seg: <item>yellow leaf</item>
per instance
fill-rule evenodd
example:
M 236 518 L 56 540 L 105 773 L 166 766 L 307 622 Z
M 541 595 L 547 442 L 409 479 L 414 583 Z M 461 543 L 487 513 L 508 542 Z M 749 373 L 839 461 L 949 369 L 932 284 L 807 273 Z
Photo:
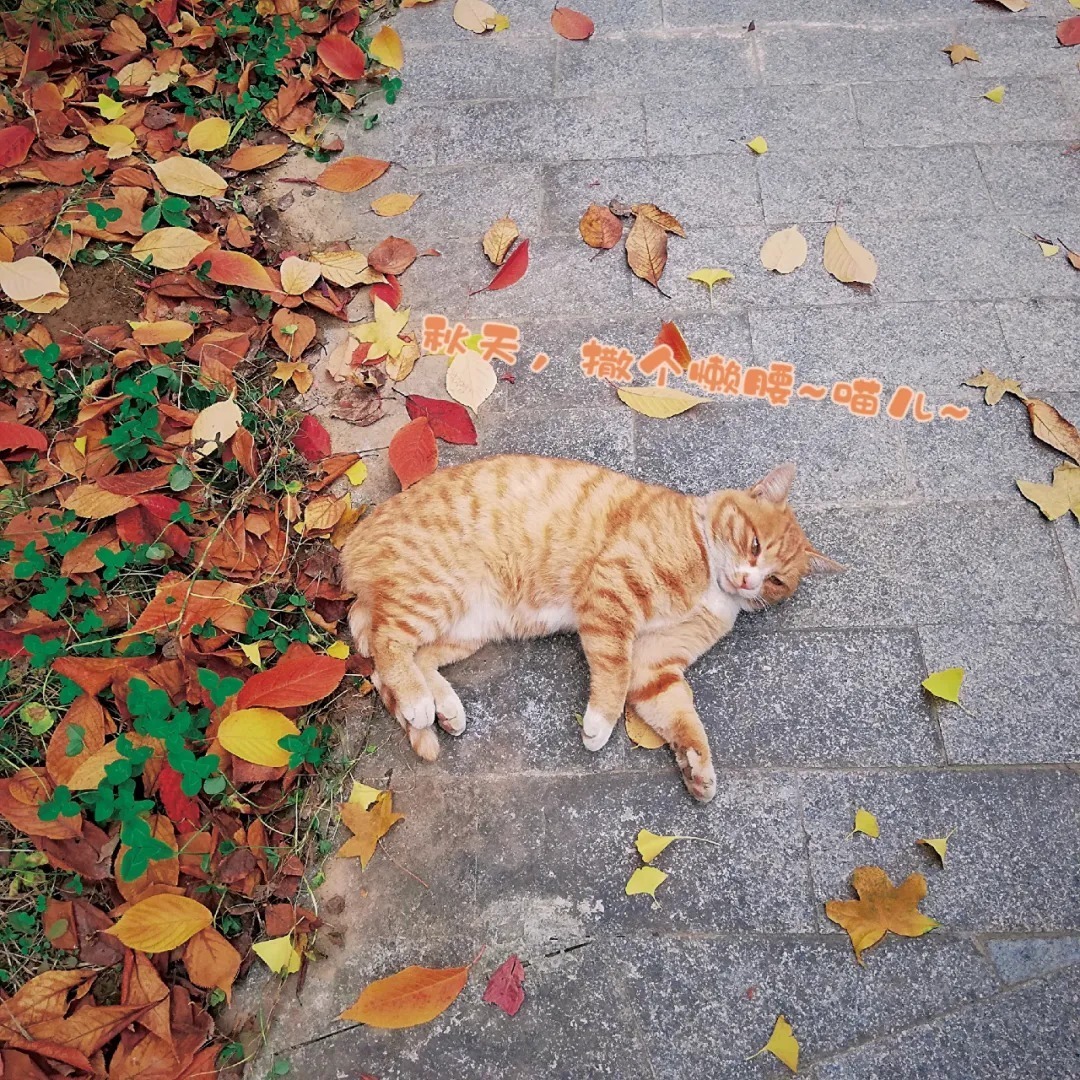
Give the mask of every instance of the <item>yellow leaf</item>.
M 1010 379 L 1002 379 L 988 369 L 982 369 L 978 374 L 964 381 L 963 385 L 985 389 L 984 399 L 986 404 L 992 406 L 998 403 L 1006 392 L 1025 400 L 1021 386 L 1017 381 Z
M 116 739 L 112 740 L 90 755 L 82 760 L 67 781 L 68 788 L 72 791 L 90 790 L 96 788 L 105 776 L 105 767 L 121 758 Z
M 118 119 L 123 115 L 124 109 L 123 103 L 116 101 L 107 95 L 98 93 L 97 107 L 101 116 L 108 120 L 113 121 Z
M 746 143 L 747 147 L 753 151 L 757 155 L 762 155 L 768 152 L 768 145 L 766 140 L 763 136 L 758 136 Z
M 282 289 L 287 295 L 301 295 L 312 288 L 322 273 L 322 265 L 294 256 L 290 256 L 281 263 L 280 270 Z
M 87 436 L 78 436 L 73 441 L 73 445 L 78 452 L 85 455 L 87 444 Z
M 789 1068 L 791 1072 L 796 1073 L 798 1068 L 799 1044 L 793 1033 L 793 1029 L 784 1016 L 780 1014 L 776 1019 L 773 1031 L 767 1044 L 746 1060 L 750 1060 L 765 1052 L 770 1053 Z
M 497 377 L 492 363 L 485 361 L 476 351 L 468 350 L 455 356 L 447 369 L 446 378 L 446 390 L 452 398 L 475 411 L 493 392 L 497 384 Z
M 879 837 L 879 826 L 876 818 L 872 813 L 862 808 L 856 810 L 854 826 L 851 835 L 859 832 L 874 838 Z
M 355 463 L 345 472 L 345 476 L 349 483 L 355 486 L 359 486 L 363 484 L 367 478 L 368 472 L 367 466 L 365 462 L 361 460 Z
M 719 281 L 734 280 L 735 275 L 730 271 L 720 268 L 703 268 L 694 271 L 687 275 L 689 280 L 706 284 L 711 294 L 713 288 Z
M 370 270 L 366 257 L 362 252 L 351 251 L 336 251 L 314 252 L 310 254 L 309 259 L 320 264 L 324 279 L 347 288 L 361 283 L 368 284 L 385 280 L 382 275 Z
M 228 185 L 226 181 L 208 166 L 194 159 L 177 155 L 154 163 L 151 168 L 158 180 L 169 193 L 183 196 L 218 198 L 225 194 Z
M 499 32 L 504 31 L 509 28 L 510 24 L 509 18 L 505 14 L 497 13 L 494 18 L 490 21 L 490 27 L 495 32 Z
M 350 654 L 349 646 L 343 641 L 337 640 L 325 649 L 325 654 L 336 659 L 347 659 Z
M 663 748 L 666 744 L 665 739 L 646 723 L 632 707 L 627 706 L 625 716 L 625 723 L 627 735 L 636 746 L 649 750 Z
M 617 391 L 619 398 L 632 409 L 647 416 L 660 419 L 667 419 L 684 412 L 708 399 L 697 397 L 673 388 L 655 386 L 651 387 L 621 387 Z
M 94 126 L 89 129 L 89 134 L 94 141 L 100 145 L 109 148 L 118 147 L 127 147 L 134 144 L 136 137 L 133 131 L 126 125 L 114 124 Z
M 294 947 L 291 936 L 286 936 L 257 942 L 252 944 L 252 950 L 265 962 L 272 972 L 280 975 L 296 973 L 300 968 L 302 956 Z
M 396 217 L 408 211 L 414 204 L 420 196 L 401 193 L 392 193 L 380 197 L 372 201 L 370 207 L 375 214 L 382 217 Z
M 877 262 L 873 255 L 859 244 L 840 225 L 834 225 L 826 235 L 824 243 L 823 264 L 826 270 L 838 280 L 845 283 L 856 282 L 869 285 L 875 280 L 878 270 Z
M 653 866 L 644 866 L 636 869 L 631 876 L 626 885 L 625 890 L 626 895 L 647 894 L 655 899 L 655 890 L 669 877 L 666 873 Z
M 354 780 L 348 803 L 359 804 L 363 810 L 367 810 L 384 792 L 381 790 L 359 782 Z
M 176 319 L 167 319 L 151 322 L 129 321 L 135 341 L 140 345 L 151 346 L 183 341 L 191 337 L 194 331 L 194 325 L 188 321 Z
M 934 838 L 921 838 L 917 840 L 918 844 L 931 848 L 938 856 L 942 865 L 945 866 L 948 839 L 952 835 L 952 831 L 944 837 Z
M 242 424 L 243 413 L 234 400 L 231 398 L 214 403 L 199 412 L 191 429 L 191 444 L 194 456 L 199 459 L 207 456 L 226 442 L 233 436 Z
M 66 282 L 61 282 L 58 290 L 33 299 L 22 301 L 21 305 L 24 310 L 36 314 L 49 314 L 65 305 L 71 297 Z
M 29 256 L 9 262 L 0 262 L 0 290 L 16 303 L 35 300 L 46 295 L 59 292 L 61 283 L 57 270 L 48 262 L 39 256 Z
M 766 269 L 782 274 L 788 274 L 802 266 L 806 259 L 808 251 L 806 240 L 796 225 L 779 231 L 767 238 L 760 251 L 760 260 Z
M 238 643 L 241 650 L 250 662 L 256 667 L 260 669 L 263 667 L 260 650 L 257 643 L 252 643 L 248 644 L 242 643 Z
M 371 41 L 367 49 L 368 55 L 378 63 L 393 69 L 400 69 L 403 64 L 403 52 L 401 40 L 397 32 L 389 24 L 385 24 Z
M 255 707 L 234 712 L 223 720 L 218 729 L 217 740 L 225 750 L 247 762 L 269 767 L 280 767 L 288 764 L 290 753 L 279 745 L 279 740 L 288 735 L 298 735 L 299 731 L 295 724 L 281 712 L 269 708 Z
M 1016 482 L 1019 489 L 1025 498 L 1037 505 L 1045 517 L 1052 521 L 1065 515 L 1071 510 L 1075 517 L 1080 521 L 1080 467 L 1070 462 L 1063 462 L 1053 471 L 1053 483 L 1049 485 L 1020 480 Z
M 643 828 L 639 832 L 635 841 L 635 845 L 644 863 L 650 863 L 678 837 L 674 836 L 668 836 L 656 834 Z
M 167 952 L 182 945 L 197 933 L 213 923 L 213 914 L 202 904 L 185 896 L 162 893 L 137 902 L 131 906 L 109 932 L 127 947 L 146 953 Z
M 954 667 L 933 673 L 920 683 L 928 692 L 943 700 L 959 704 L 959 694 L 965 673 L 962 667 Z
M 483 0 L 457 0 L 453 12 L 453 18 L 456 24 L 477 34 L 481 34 L 493 27 L 494 21 L 499 17 L 497 10 Z
M 379 793 L 374 802 L 365 809 L 359 804 L 348 802 L 340 807 L 342 821 L 354 834 L 337 852 L 338 858 L 359 857 L 362 870 L 366 867 L 374 853 L 378 842 L 403 815 L 392 811 L 392 792 L 386 791 Z
M 469 972 L 469 966 L 444 969 L 433 969 L 411 966 L 392 975 L 374 982 L 367 986 L 352 1005 L 340 1015 L 339 1019 L 355 1021 L 371 1027 L 383 1029 L 401 1029 L 429 1022 L 447 1009 L 458 996 L 466 984 Z
M 200 121 L 193 126 L 187 135 L 186 148 L 190 151 L 215 151 L 226 145 L 229 140 L 231 129 L 230 123 L 222 118 L 211 117 Z
M 1056 245 L 1042 241 L 1037 241 L 1044 257 L 1052 257 L 1058 254 L 1061 249 Z
M 177 227 L 164 227 L 147 232 L 132 246 L 131 253 L 141 262 L 149 255 L 151 265 L 163 270 L 178 270 L 187 266 L 193 258 L 211 246 L 211 241 L 205 239 L 189 228 Z
M 410 317 L 410 309 L 397 311 L 377 296 L 373 301 L 374 321 L 350 328 L 350 334 L 358 341 L 371 343 L 366 359 L 372 361 L 386 356 L 397 357 L 407 343 L 400 337 Z
M 956 65 L 966 60 L 980 62 L 980 56 L 976 51 L 965 44 L 959 43 L 955 43 L 944 48 L 942 51 L 949 55 L 952 65 Z
M 996 103 L 1002 103 L 1005 92 L 1005 88 L 1002 84 L 993 88 L 984 94 L 984 98 Z

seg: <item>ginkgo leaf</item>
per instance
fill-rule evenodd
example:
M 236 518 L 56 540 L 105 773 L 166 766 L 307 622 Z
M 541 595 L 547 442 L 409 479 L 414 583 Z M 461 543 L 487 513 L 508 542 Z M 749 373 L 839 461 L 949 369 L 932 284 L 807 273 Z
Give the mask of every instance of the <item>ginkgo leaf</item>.
M 238 642 L 237 644 L 248 660 L 257 668 L 261 669 L 263 666 L 260 649 L 258 643 L 244 643 Z
M 289 295 L 301 295 L 312 288 L 322 273 L 322 267 L 317 263 L 294 256 L 290 256 L 281 263 L 280 269 L 282 291 Z
M 401 971 L 372 983 L 365 988 L 354 1003 L 340 1015 L 339 1019 L 352 1021 L 383 1029 L 402 1029 L 426 1023 L 443 1013 L 457 998 L 468 981 L 469 967 L 438 969 L 410 966 Z
M 650 218 L 642 215 L 638 215 L 626 238 L 625 244 L 627 263 L 636 276 L 658 288 L 660 278 L 664 271 L 667 261 L 667 231 Z
M 958 43 L 954 43 L 941 50 L 948 55 L 954 66 L 966 60 L 977 62 L 981 62 L 981 58 L 977 52 L 966 44 Z
M 687 275 L 688 279 L 705 284 L 711 293 L 714 286 L 721 281 L 734 280 L 734 272 L 721 268 L 703 268 L 694 271 Z
M 983 97 L 995 103 L 1002 103 L 1006 89 L 1004 85 L 999 85 L 986 92 Z
M 669 877 L 666 873 L 653 866 L 644 866 L 635 869 L 625 887 L 625 895 L 647 894 L 655 899 L 655 891 Z
M 453 12 L 453 18 L 455 23 L 465 29 L 477 34 L 481 34 L 490 29 L 494 28 L 499 17 L 499 12 L 484 0 L 456 0 Z
M 666 744 L 666 740 L 647 724 L 631 706 L 627 706 L 625 714 L 626 733 L 630 739 L 637 747 L 649 750 L 663 748 Z
M 828 918 L 845 929 L 850 937 L 858 963 L 862 963 L 861 954 L 890 932 L 909 937 L 921 936 L 940 924 L 918 911 L 918 905 L 927 893 L 926 879 L 920 874 L 913 873 L 899 886 L 894 886 L 881 867 L 863 866 L 855 869 L 852 875 L 852 887 L 858 896 L 858 900 L 834 900 L 826 903 L 825 910 Z
M 296 950 L 290 934 L 285 936 L 252 943 L 251 949 L 265 962 L 272 972 L 281 975 L 291 974 L 299 971 L 302 961 L 301 954 Z
M 359 804 L 363 810 L 367 810 L 384 792 L 378 789 L 354 780 L 348 801 L 350 803 Z
M 365 809 L 360 803 L 347 802 L 340 807 L 341 820 L 354 834 L 337 852 L 338 858 L 359 857 L 362 870 L 366 867 L 374 853 L 378 842 L 396 822 L 403 819 L 405 815 L 392 811 L 392 792 L 384 791 Z
M 276 709 L 261 707 L 239 709 L 221 721 L 217 734 L 217 740 L 227 752 L 250 763 L 270 767 L 280 767 L 288 764 L 290 753 L 280 746 L 280 740 L 286 736 L 299 734 L 299 730 L 293 721 Z
M 494 390 L 497 384 L 497 377 L 492 363 L 483 359 L 480 354 L 472 350 L 467 350 L 456 355 L 448 366 L 446 376 L 446 389 L 451 397 L 475 412 Z
M 643 828 L 637 835 L 635 842 L 635 846 L 644 863 L 650 863 L 678 837 L 656 834 Z
M 410 309 L 396 311 L 377 296 L 373 301 L 374 318 L 372 322 L 361 324 L 350 329 L 350 335 L 359 341 L 371 343 L 367 356 L 370 361 L 386 356 L 396 357 L 400 354 L 406 343 L 400 336 L 410 317 Z
M 1048 258 L 1056 256 L 1060 251 L 1059 246 L 1041 240 L 1037 240 L 1043 256 Z
M 369 56 L 378 63 L 390 68 L 397 70 L 401 69 L 403 62 L 403 50 L 401 40 L 396 30 L 388 24 L 384 24 L 368 45 L 367 51 Z
M 876 817 L 868 811 L 862 808 L 858 808 L 855 813 L 854 826 L 852 833 L 848 836 L 852 836 L 856 833 L 862 833 L 876 839 L 879 835 L 879 826 Z
M 948 840 L 953 835 L 954 829 L 945 835 L 947 836 L 935 838 L 921 838 L 916 841 L 919 844 L 927 847 L 934 851 L 938 857 L 943 868 L 946 860 Z
M 217 150 L 226 145 L 229 140 L 231 129 L 231 125 L 227 119 L 216 117 L 211 117 L 201 120 L 195 124 L 188 133 L 186 144 L 187 150 L 196 152 Z
M 878 265 L 873 255 L 859 244 L 840 225 L 834 225 L 827 233 L 824 241 L 823 264 L 826 270 L 838 280 L 845 283 L 854 282 L 869 285 L 873 283 L 877 275 Z
M 746 143 L 747 147 L 753 151 L 755 155 L 762 155 L 768 152 L 768 145 L 766 139 L 761 136 L 757 136 Z
M 345 476 L 349 483 L 355 486 L 361 486 L 365 481 L 368 474 L 368 469 L 366 464 L 363 460 L 355 462 L 346 472 Z
M 1070 462 L 1064 462 L 1054 469 L 1052 484 L 1043 484 L 1017 479 L 1017 485 L 1024 497 L 1036 504 L 1045 517 L 1051 521 L 1056 520 L 1071 511 L 1080 521 L 1080 466 Z
M 623 228 L 622 222 L 613 214 L 609 208 L 600 204 L 593 203 L 587 208 L 579 222 L 579 232 L 583 240 L 587 245 L 596 249 L 607 250 L 613 247 L 622 236 Z
M 992 406 L 998 403 L 1007 392 L 1026 400 L 1020 385 L 1017 381 L 1010 379 L 1002 379 L 987 369 L 983 369 L 976 375 L 964 381 L 963 385 L 985 389 L 984 399 L 986 404 Z
M 141 952 L 152 953 L 167 952 L 182 945 L 195 934 L 213 923 L 213 914 L 202 904 L 185 896 L 163 893 L 146 898 L 132 905 L 108 932 L 126 946 Z
M 965 674 L 963 667 L 953 667 L 932 673 L 920 683 L 928 692 L 940 699 L 960 705 L 959 694 Z
M 516 223 L 510 217 L 505 217 L 498 220 L 488 228 L 482 239 L 483 251 L 493 265 L 500 266 L 504 263 L 511 247 L 520 234 Z
M 34 300 L 45 295 L 60 291 L 61 282 L 58 273 L 51 263 L 38 256 L 29 256 L 9 262 L 0 262 L 0 289 L 11 300 L 17 303 Z
M 242 411 L 233 398 L 214 403 L 199 412 L 191 429 L 191 442 L 193 455 L 198 459 L 208 456 L 231 438 L 242 425 L 243 417 Z
M 150 166 L 155 175 L 164 188 L 172 194 L 184 196 L 218 198 L 224 195 L 228 187 L 227 182 L 208 166 L 192 158 L 177 155 L 157 162 Z
M 684 412 L 698 404 L 708 402 L 706 398 L 698 397 L 673 388 L 656 386 L 646 387 L 620 387 L 617 391 L 620 400 L 639 413 L 658 419 L 667 419 Z
M 371 210 L 380 217 L 396 217 L 408 211 L 414 204 L 420 196 L 401 193 L 392 193 L 377 198 L 370 203 Z
M 772 1033 L 767 1043 L 758 1051 L 746 1060 L 752 1060 L 763 1053 L 768 1052 L 784 1064 L 793 1073 L 797 1073 L 800 1047 L 791 1026 L 783 1015 L 779 1015 L 776 1019 Z
M 351 654 L 348 644 L 340 640 L 336 640 L 325 649 L 326 655 L 336 659 L 347 659 Z
M 149 255 L 151 265 L 164 270 L 178 270 L 184 268 L 198 255 L 211 246 L 212 241 L 203 238 L 189 228 L 171 226 L 152 230 L 141 237 L 131 248 L 131 253 L 141 262 Z
M 779 231 L 767 238 L 760 251 L 760 260 L 766 269 L 782 274 L 789 274 L 803 265 L 807 257 L 808 251 L 806 239 L 796 225 Z

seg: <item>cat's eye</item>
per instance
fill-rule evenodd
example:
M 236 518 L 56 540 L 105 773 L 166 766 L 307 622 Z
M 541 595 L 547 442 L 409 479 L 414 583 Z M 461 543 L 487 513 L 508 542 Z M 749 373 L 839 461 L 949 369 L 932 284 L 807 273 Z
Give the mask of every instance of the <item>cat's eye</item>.
M 759 555 L 761 551 L 761 547 L 759 539 L 755 534 L 751 547 L 751 552 L 753 556 Z
M 778 576 L 774 574 L 768 577 L 768 582 L 772 585 L 778 587 L 783 587 L 784 585 L 783 579 Z

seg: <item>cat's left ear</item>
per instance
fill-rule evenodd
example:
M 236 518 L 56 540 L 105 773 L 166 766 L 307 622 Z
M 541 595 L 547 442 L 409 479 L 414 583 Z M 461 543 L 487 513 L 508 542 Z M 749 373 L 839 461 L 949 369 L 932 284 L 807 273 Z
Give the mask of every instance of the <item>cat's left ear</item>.
M 779 505 L 786 502 L 795 477 L 796 467 L 794 463 L 787 462 L 774 469 L 766 476 L 748 489 L 748 494 L 753 497 Z
M 808 564 L 807 575 L 815 575 L 842 574 L 849 568 L 812 548 L 808 552 Z

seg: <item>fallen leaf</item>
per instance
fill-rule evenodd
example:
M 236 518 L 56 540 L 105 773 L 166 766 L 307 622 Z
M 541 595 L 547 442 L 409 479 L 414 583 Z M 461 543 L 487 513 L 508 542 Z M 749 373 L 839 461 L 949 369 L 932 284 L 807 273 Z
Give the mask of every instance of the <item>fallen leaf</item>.
M 377 389 L 366 385 L 353 385 L 343 389 L 333 401 L 330 411 L 332 417 L 362 426 L 369 426 L 379 420 L 383 414 L 383 400 Z
M 1043 256 L 1048 258 L 1056 256 L 1060 250 L 1058 246 L 1048 242 L 1040 240 L 1035 241 L 1039 244 Z
M 351 655 L 349 647 L 345 642 L 338 640 L 329 645 L 325 650 L 325 654 L 335 659 L 345 660 Z
M 512 954 L 494 971 L 489 980 L 482 1001 L 496 1005 L 511 1017 L 516 1015 L 525 999 L 523 986 L 524 970 L 518 955 Z
M 228 187 L 227 182 L 208 166 L 190 157 L 174 156 L 157 162 L 150 166 L 158 180 L 169 193 L 182 196 L 219 198 L 224 195 Z
M 879 826 L 876 817 L 868 811 L 862 808 L 858 808 L 855 814 L 854 827 L 849 837 L 857 833 L 862 833 L 873 838 L 879 838 Z
M 317 56 L 333 73 L 343 79 L 351 81 L 363 78 L 366 64 L 364 51 L 348 35 L 332 32 L 322 36 L 316 47 Z
M 406 407 L 408 415 L 412 419 L 422 416 L 428 419 L 433 435 L 445 442 L 458 445 L 477 445 L 477 435 L 473 421 L 465 407 L 457 401 L 449 401 L 409 394 L 406 398 Z
M 453 12 L 453 18 L 455 23 L 465 29 L 477 34 L 481 34 L 490 29 L 494 28 L 500 16 L 497 10 L 483 0 L 456 0 Z
M 1067 260 L 1074 269 L 1080 271 L 1080 252 L 1070 250 L 1066 247 L 1065 251 Z
M 285 975 L 292 974 L 300 970 L 302 959 L 301 955 L 294 946 L 291 935 L 284 936 L 253 943 L 252 949 L 267 965 L 274 974 Z
M 1075 462 L 1080 463 L 1080 432 L 1052 406 L 1039 399 L 1027 398 L 1025 402 L 1031 425 L 1032 434 L 1041 441 L 1072 458 Z
M 666 744 L 666 740 L 647 724 L 632 707 L 628 706 L 625 713 L 625 723 L 627 735 L 634 744 L 640 748 L 649 750 L 663 748 Z
M 666 232 L 685 238 L 686 234 L 684 229 L 678 219 L 668 212 L 661 209 L 654 204 L 641 203 L 631 207 L 630 212 L 637 218 L 644 217 L 660 227 Z
M 528 267 L 529 253 L 529 239 L 524 239 L 515 248 L 496 273 L 489 284 L 478 290 L 475 290 L 468 295 L 473 295 L 486 291 L 497 291 L 508 287 L 519 281 L 524 275 Z
M 838 280 L 845 283 L 856 282 L 869 285 L 875 280 L 878 270 L 877 262 L 873 255 L 859 244 L 840 225 L 834 225 L 827 233 L 824 244 L 823 263 L 826 270 Z
M 997 0 L 997 3 L 1013 12 L 1018 12 L 1023 10 L 1030 6 L 1030 0 Z
M 553 28 L 563 39 L 578 41 L 588 39 L 595 31 L 594 22 L 586 15 L 573 9 L 556 6 L 553 10 L 550 21 Z
M 293 438 L 293 445 L 304 457 L 308 461 L 314 463 L 320 461 L 330 453 L 331 447 L 330 435 L 315 415 L 307 414 L 300 422 L 297 432 Z
M 880 867 L 863 866 L 855 869 L 852 875 L 852 887 L 858 896 L 858 900 L 835 900 L 825 903 L 826 916 L 847 931 L 860 964 L 862 952 L 874 945 L 889 931 L 907 937 L 919 937 L 940 924 L 918 911 L 918 905 L 927 893 L 926 879 L 920 874 L 914 872 L 899 886 L 894 886 Z
M 763 1053 L 769 1052 L 788 1068 L 793 1074 L 797 1072 L 800 1047 L 792 1028 L 783 1015 L 779 1015 L 775 1022 L 773 1031 L 767 1043 L 747 1060 L 752 1060 Z
M 505 217 L 498 220 L 488 228 L 482 239 L 482 246 L 485 254 L 495 266 L 502 266 L 511 247 L 520 234 L 515 222 L 510 217 Z
M 694 396 L 673 388 L 655 386 L 647 387 L 630 387 L 618 387 L 617 394 L 622 401 L 637 412 L 658 419 L 667 419 L 684 412 L 700 403 L 705 403 L 708 399 Z
M 649 217 L 638 215 L 626 238 L 625 244 L 627 263 L 636 276 L 658 288 L 660 278 L 664 271 L 667 261 L 667 232 Z
M 1036 504 L 1045 517 L 1053 522 L 1071 511 L 1080 522 L 1080 467 L 1071 462 L 1065 462 L 1054 468 L 1052 484 L 1043 484 L 1022 480 L 1017 480 L 1017 485 L 1024 497 Z
M 5 168 L 21 164 L 26 158 L 27 154 L 35 139 L 35 133 L 30 127 L 19 125 L 11 125 L 0 129 L 0 168 Z
M 497 377 L 492 363 L 483 359 L 480 354 L 472 350 L 467 350 L 456 355 L 448 366 L 446 376 L 446 389 L 450 396 L 456 401 L 469 407 L 475 412 L 494 390 L 497 384 Z
M 420 196 L 401 193 L 391 193 L 371 201 L 370 208 L 375 214 L 381 217 L 395 217 L 405 213 L 411 208 Z
M 655 890 L 669 877 L 666 873 L 653 866 L 645 866 L 635 869 L 625 887 L 625 895 L 647 894 L 655 899 Z
M 389 161 L 358 156 L 342 158 L 331 164 L 313 180 L 320 188 L 341 193 L 350 193 L 365 187 L 384 174 L 390 165 Z
M 48 440 L 42 432 L 27 425 L 16 423 L 0 421 L 0 452 L 22 449 L 31 449 L 41 451 L 47 450 Z
M 958 43 L 954 43 L 941 50 L 948 55 L 954 66 L 966 60 L 977 62 L 981 62 L 981 58 L 977 52 L 966 44 Z
M 212 242 L 200 236 L 191 229 L 182 227 L 163 227 L 146 233 L 131 247 L 131 254 L 141 262 L 149 255 L 151 265 L 162 270 L 179 270 L 184 268 L 198 255 L 210 247 Z
M 1075 16 L 1063 20 L 1058 23 L 1056 29 L 1057 39 L 1062 46 L 1071 47 L 1080 44 L 1080 16 Z
M 213 914 L 202 904 L 185 896 L 163 893 L 149 897 L 130 906 L 121 918 L 108 932 L 126 946 L 141 952 L 152 953 L 168 952 L 184 943 L 213 922 Z
M 60 289 L 61 284 L 59 276 L 52 264 L 38 256 L 29 256 L 9 262 L 0 262 L 0 289 L 13 301 L 17 303 L 34 300 L 47 294 L 54 293 Z
M 760 260 L 766 269 L 782 274 L 789 274 L 803 265 L 807 257 L 808 251 L 806 239 L 796 225 L 779 231 L 767 238 L 760 251 Z
M 236 704 L 239 709 L 260 706 L 276 709 L 302 707 L 319 701 L 336 691 L 347 673 L 344 662 L 294 645 L 274 666 L 248 679 L 237 695 Z
M 290 256 L 281 263 L 280 270 L 282 291 L 289 295 L 299 296 L 311 289 L 320 276 L 323 268 L 317 263 L 294 256 Z
M 347 802 L 340 807 L 342 821 L 353 834 L 337 852 L 339 858 L 359 857 L 361 868 L 365 869 L 374 853 L 378 842 L 396 822 L 405 816 L 392 810 L 392 792 L 384 791 L 379 794 L 374 803 L 365 809 L 358 803 Z
M 467 982 L 469 967 L 438 969 L 411 966 L 393 975 L 373 982 L 362 991 L 354 1004 L 340 1015 L 339 1019 L 355 1021 L 379 1029 L 400 1029 L 426 1023 L 443 1013 L 456 999 Z
M 983 369 L 976 375 L 964 381 L 963 385 L 985 389 L 984 399 L 986 404 L 992 406 L 998 403 L 1007 392 L 1026 400 L 1017 381 L 1010 379 L 1002 379 L 987 369 Z
M 368 252 L 367 259 L 369 266 L 378 273 L 395 275 L 403 273 L 417 258 L 417 250 L 411 242 L 400 237 L 388 236 Z
M 217 741 L 232 755 L 255 765 L 264 765 L 270 768 L 278 768 L 289 763 L 289 751 L 282 748 L 278 743 L 287 735 L 300 735 L 300 730 L 285 714 L 273 709 L 240 709 L 226 717 L 218 728 Z
M 768 152 L 768 145 L 766 139 L 761 136 L 757 136 L 746 143 L 747 147 L 752 150 L 755 155 L 762 155 Z
M 191 937 L 186 944 L 183 955 L 183 961 L 189 978 L 195 985 L 208 990 L 217 988 L 224 992 L 227 999 L 231 997 L 231 990 L 240 967 L 241 957 L 238 951 L 225 937 L 212 927 L 208 926 Z
M 667 321 L 662 323 L 661 329 L 654 341 L 654 345 L 667 345 L 671 350 L 673 359 L 683 374 L 689 368 L 691 361 L 690 351 L 685 339 L 674 322 Z
M 310 253 L 308 259 L 321 264 L 323 279 L 348 288 L 367 280 L 371 274 L 366 257 L 362 252 L 350 251 L 323 251 Z
M 346 471 L 345 476 L 349 483 L 355 486 L 359 486 L 363 484 L 367 478 L 368 472 L 367 465 L 362 461 L 358 461 Z
M 403 65 L 403 49 L 401 40 L 396 30 L 388 24 L 384 24 L 368 45 L 368 55 L 379 64 L 399 71 Z
M 996 103 L 1002 104 L 1006 88 L 1002 85 L 999 85 L 986 92 L 982 97 Z
M 937 698 L 960 705 L 959 694 L 965 673 L 962 667 L 953 667 L 933 673 L 923 680 L 921 685 Z
M 193 454 L 197 460 L 206 457 L 228 441 L 242 425 L 243 413 L 233 398 L 214 403 L 199 412 L 191 429 L 191 442 Z
M 946 859 L 948 839 L 954 834 L 951 830 L 946 836 L 937 838 L 921 838 L 916 841 L 919 844 L 930 848 L 936 853 L 943 867 L 944 867 Z
M 366 810 L 384 793 L 382 790 L 354 781 L 349 797 L 348 802 L 360 805 L 362 809 Z
M 133 321 L 129 323 L 132 329 L 132 335 L 135 341 L 144 346 L 154 346 L 174 342 L 184 341 L 190 338 L 195 331 L 192 322 L 175 319 L 168 319 L 155 322 L 143 322 Z
M 276 286 L 264 267 L 252 257 L 243 252 L 217 249 L 205 252 L 191 260 L 197 269 L 204 271 L 211 280 L 219 284 L 261 291 L 272 291 Z
M 635 846 L 643 862 L 650 863 L 678 837 L 655 834 L 649 830 L 643 829 L 636 835 Z
M 735 275 L 731 271 L 720 268 L 703 268 L 694 271 L 687 275 L 688 279 L 694 281 L 705 284 L 708 288 L 711 295 L 714 286 L 721 281 L 734 280 Z
M 373 301 L 374 320 L 370 322 L 358 325 L 350 330 L 351 336 L 359 341 L 369 343 L 370 347 L 367 354 L 367 359 L 372 361 L 386 356 L 395 357 L 399 355 L 407 342 L 400 336 L 410 318 L 410 309 L 396 311 L 377 296 Z
M 594 203 L 587 208 L 579 222 L 579 232 L 584 242 L 589 246 L 596 249 L 607 250 L 613 247 L 621 238 L 623 230 L 622 222 L 607 207 Z
M 207 152 L 217 150 L 226 145 L 229 140 L 231 129 L 230 123 L 223 118 L 211 117 L 198 121 L 187 134 L 186 147 L 189 151 Z
M 389 462 L 403 490 L 434 472 L 438 464 L 438 448 L 427 417 L 419 417 L 410 421 L 397 431 L 391 439 L 388 452 Z
M 63 498 L 62 505 L 79 517 L 96 520 L 112 516 L 137 505 L 136 500 L 128 496 L 107 491 L 95 484 L 79 484 Z
M 221 162 L 224 167 L 239 171 L 249 171 L 266 166 L 279 159 L 287 153 L 290 147 L 288 143 L 266 143 L 241 146 L 227 159 Z

